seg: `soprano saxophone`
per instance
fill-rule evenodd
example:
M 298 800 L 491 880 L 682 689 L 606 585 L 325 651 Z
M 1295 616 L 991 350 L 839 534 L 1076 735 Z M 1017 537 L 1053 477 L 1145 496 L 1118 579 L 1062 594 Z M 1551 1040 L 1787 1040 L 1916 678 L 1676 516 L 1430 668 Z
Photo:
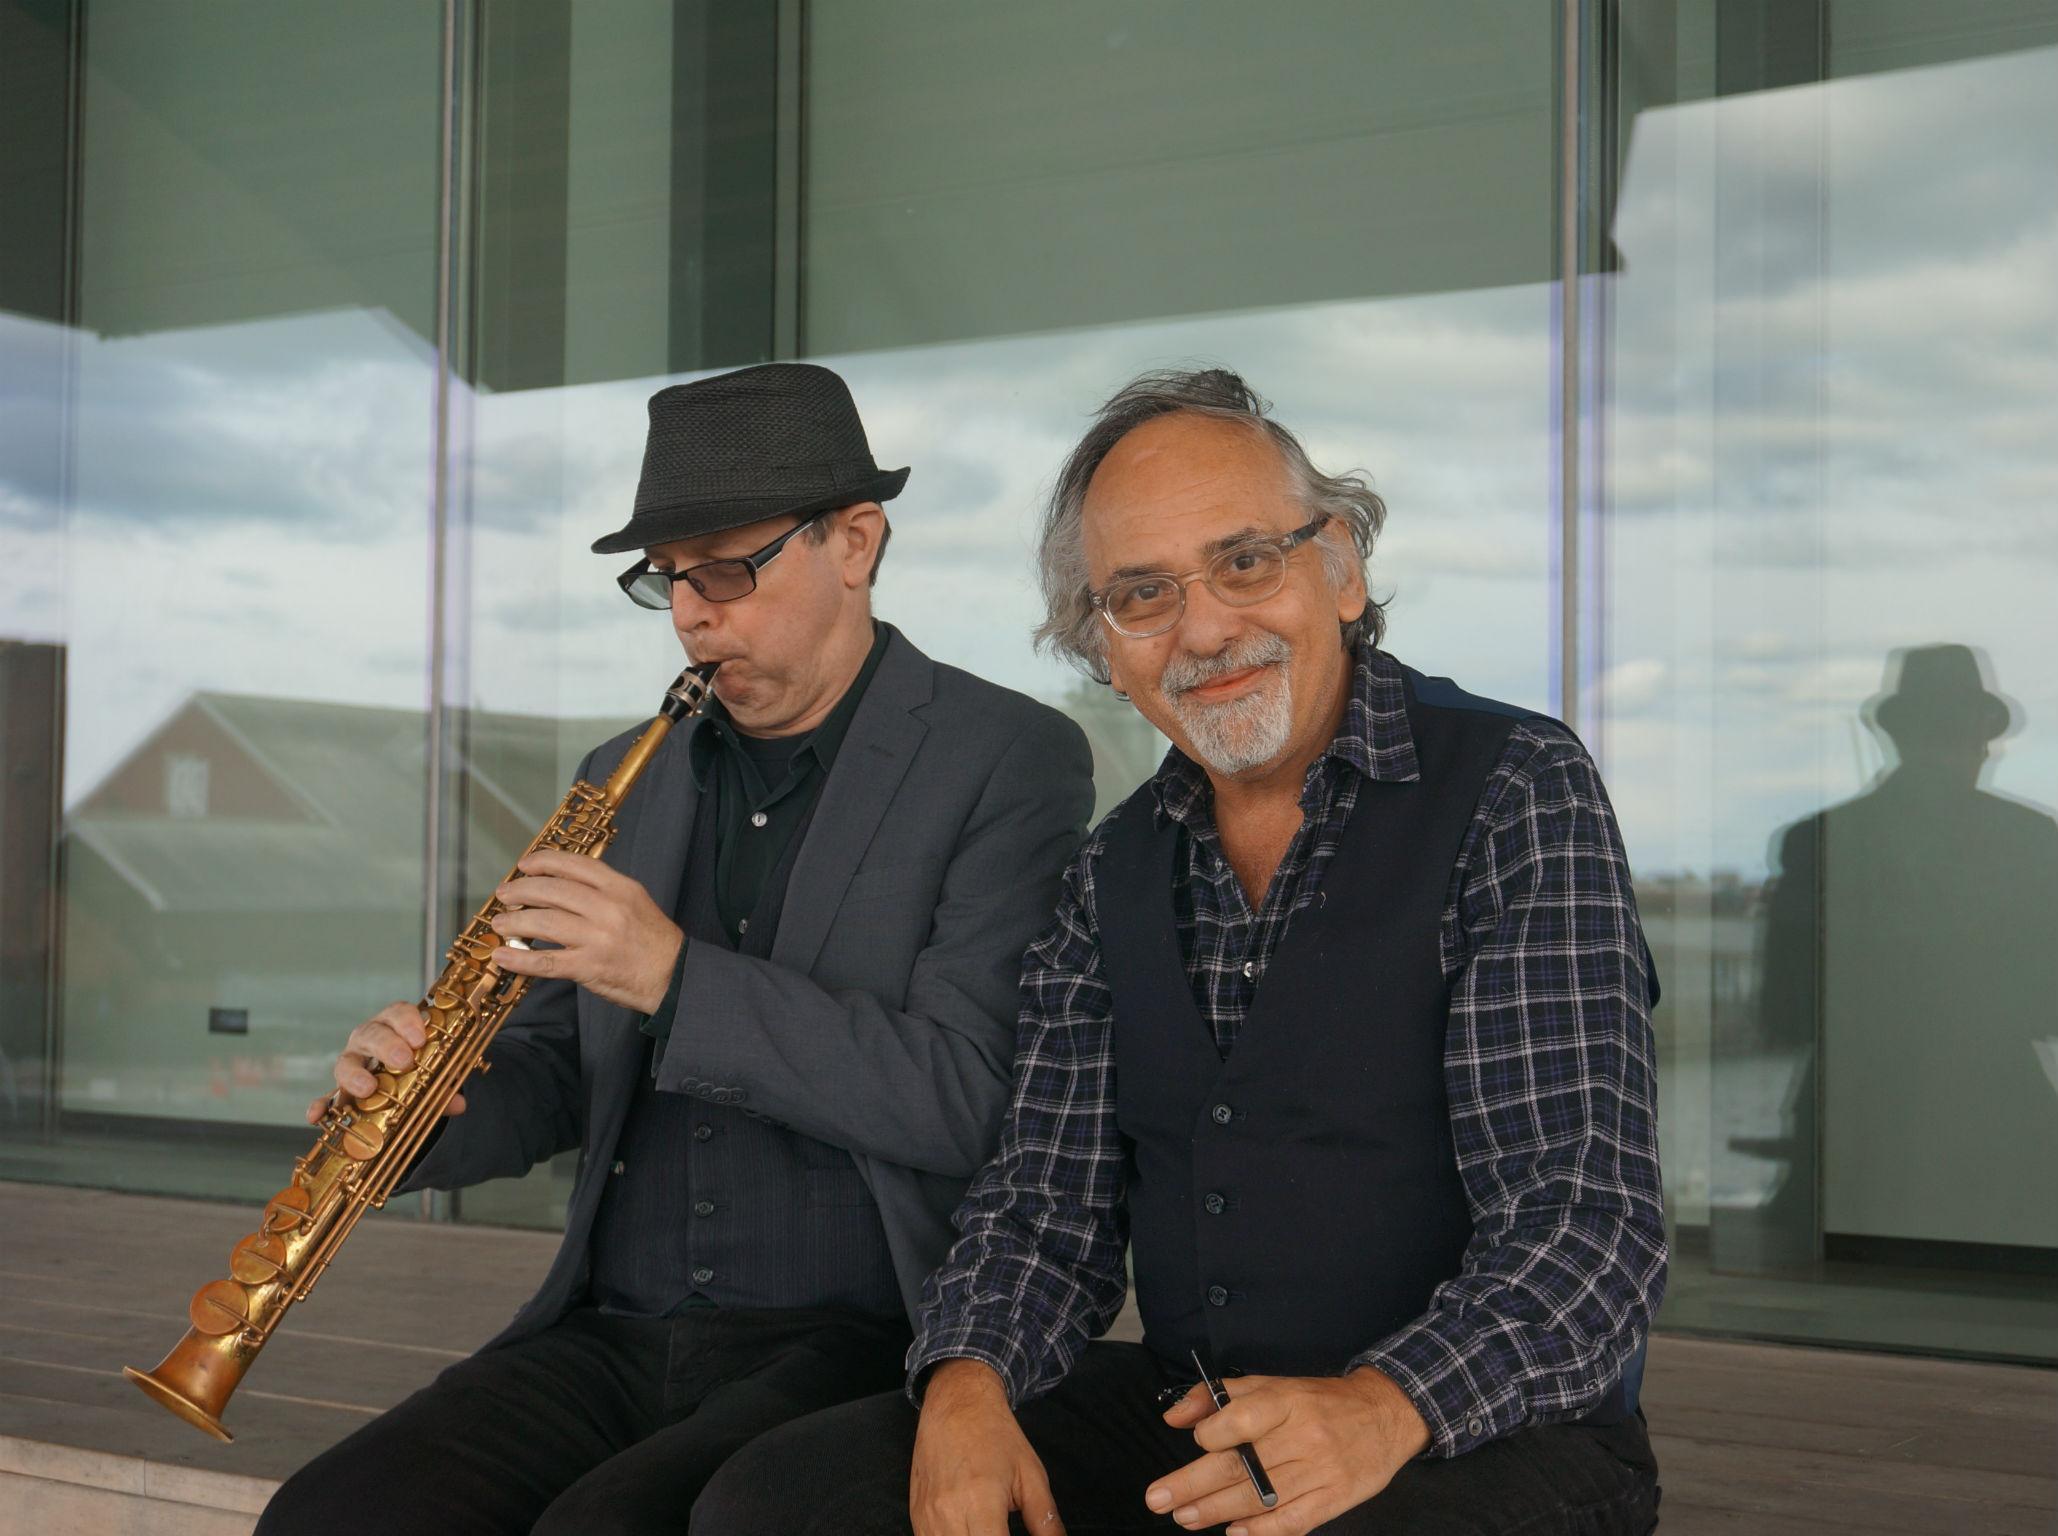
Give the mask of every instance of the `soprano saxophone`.
M 490 925 L 506 904 L 489 898 L 449 948 L 445 967 L 420 1004 L 427 1039 L 406 1071 L 379 1064 L 374 1092 L 356 1101 L 339 1090 L 318 1123 L 316 1144 L 295 1165 L 291 1181 L 266 1204 L 258 1229 L 236 1243 L 229 1260 L 230 1277 L 207 1283 L 190 1299 L 188 1331 L 152 1372 L 123 1369 L 142 1391 L 179 1417 L 225 1442 L 234 1438 L 219 1420 L 226 1402 L 291 1305 L 307 1296 L 365 1210 L 382 1206 L 441 1119 L 446 1105 L 474 1069 L 487 1070 L 486 1048 L 527 989 L 529 977 L 501 971 L 490 958 L 500 940 Z M 613 839 L 618 807 L 674 724 L 705 709 L 716 663 L 682 671 L 654 718 L 601 787 L 576 782 L 527 851 L 553 849 L 598 858 Z

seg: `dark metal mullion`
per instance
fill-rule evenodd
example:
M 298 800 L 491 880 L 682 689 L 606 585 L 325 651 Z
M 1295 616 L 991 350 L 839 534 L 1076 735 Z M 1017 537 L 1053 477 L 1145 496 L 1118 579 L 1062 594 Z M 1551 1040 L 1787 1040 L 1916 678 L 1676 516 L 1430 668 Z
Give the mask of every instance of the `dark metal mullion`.
M 477 21 L 474 0 L 444 0 L 442 11 L 432 443 L 427 705 L 425 727 L 424 829 L 422 963 L 425 988 L 440 972 L 448 920 L 448 888 L 462 881 L 462 782 L 453 782 L 448 714 L 453 676 L 463 682 L 466 637 L 455 629 L 464 608 L 461 587 L 467 562 L 452 552 L 453 417 L 452 393 L 471 328 L 463 324 L 463 306 L 469 285 L 465 283 L 469 136 L 465 115 L 472 107 Z M 418 1210 L 425 1220 L 438 1215 L 436 1196 L 424 1190 Z
M 805 355 L 805 133 L 808 0 L 778 0 L 775 69 L 776 176 L 772 357 L 789 360 Z
M 75 429 L 77 420 L 79 335 L 81 319 L 81 251 L 86 23 L 86 0 L 77 0 L 68 8 L 65 127 L 65 201 L 62 230 L 60 416 L 56 506 L 68 521 L 75 486 Z M 50 910 L 44 998 L 45 1074 L 41 1126 L 45 1138 L 55 1139 L 60 1129 L 63 1044 L 63 992 L 68 850 L 63 828 L 64 743 L 68 732 L 68 649 L 60 648 L 53 698 L 52 727 L 59 745 L 52 785 L 53 835 L 49 874 Z M 69 538 L 59 537 L 60 559 L 69 555 Z
M 1557 660 L 1553 705 L 1561 718 L 1576 728 L 1580 709 L 1580 445 L 1581 369 L 1580 111 L 1583 86 L 1581 47 L 1583 0 L 1560 0 L 1556 15 L 1554 159 L 1555 371 L 1554 385 L 1557 477 L 1553 490 L 1557 536 L 1553 555 L 1558 576 L 1554 647 Z

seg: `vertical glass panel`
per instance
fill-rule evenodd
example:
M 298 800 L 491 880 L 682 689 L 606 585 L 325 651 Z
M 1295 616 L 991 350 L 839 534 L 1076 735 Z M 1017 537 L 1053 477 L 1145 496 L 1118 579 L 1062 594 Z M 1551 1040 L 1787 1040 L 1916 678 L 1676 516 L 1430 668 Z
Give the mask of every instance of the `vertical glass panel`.
M 12 1136 L 0 1148 L 5 1173 L 131 1188 L 261 1197 L 307 1140 L 299 1120 L 348 1029 L 387 999 L 417 995 L 421 958 L 426 596 L 432 449 L 440 17 L 404 0 L 340 7 L 99 0 L 83 11 L 76 132 L 57 218 L 9 240 L 44 240 L 64 254 L 58 306 L 0 315 L 11 403 L 17 367 L 38 369 L 33 409 L 11 412 L 0 494 L 11 545 L 4 578 L 10 630 L 62 653 L 62 969 L 54 1051 L 42 1064 L 56 1137 Z M 28 694 L 8 670 L 8 709 Z
M 461 411 L 471 574 L 467 881 L 474 895 L 503 870 L 504 835 L 545 815 L 586 750 L 651 709 L 679 654 L 664 618 L 632 609 L 609 580 L 627 558 L 588 555 L 590 540 L 626 521 L 640 467 L 647 397 L 663 385 L 776 354 L 819 358 L 849 378 L 881 464 L 913 466 L 877 591 L 877 610 L 931 654 L 1072 710 L 1094 742 L 1103 807 L 1149 772 L 1163 744 L 1111 695 L 1030 651 L 1037 606 L 1030 556 L 1040 496 L 1093 406 L 1137 370 L 1204 359 L 1243 371 L 1328 468 L 1365 467 L 1393 510 L 1374 570 L 1402 657 L 1499 696 L 1548 704 L 1553 550 L 1552 32 L 1547 8 L 1314 5 L 1285 27 L 1241 4 L 765 5 L 746 22 L 726 8 L 641 1 L 604 7 L 535 5 L 483 15 L 475 361 Z M 556 1222 L 570 1160 L 520 1183 L 465 1192 L 465 1218 Z M 503 176 L 506 154 L 531 156 L 525 178 Z
M 1067 706 L 1096 736 L 1104 810 L 1156 763 L 1156 745 L 1132 713 L 1023 643 L 1040 610 L 1028 562 L 1039 499 L 1093 406 L 1136 371 L 1215 362 L 1244 374 L 1327 469 L 1365 468 L 1392 511 L 1374 569 L 1376 591 L 1394 599 L 1388 645 L 1403 658 L 1503 698 L 1548 705 L 1552 610 L 1552 36 L 1549 10 L 1513 4 L 1461 15 L 1436 4 L 1303 6 L 1288 27 L 1263 9 L 1229 3 L 942 8 L 909 2 L 811 13 L 803 302 L 805 348 L 850 375 L 869 411 L 901 427 L 915 474 L 895 510 L 904 531 L 880 577 L 881 602 L 931 651 Z M 839 81 L 894 79 L 892 112 Z
M 453 786 L 462 887 L 447 916 L 453 924 L 479 904 L 555 807 L 588 750 L 652 713 L 682 661 L 677 640 L 662 616 L 633 609 L 611 580 L 629 558 L 592 556 L 587 545 L 627 520 L 640 467 L 647 396 L 680 376 L 769 359 L 774 339 L 776 7 L 637 0 L 597 8 L 534 0 L 480 11 L 474 105 L 478 236 L 468 278 L 471 345 L 461 365 L 452 449 L 462 487 L 455 504 L 470 612 L 456 640 L 468 673 L 455 690 L 460 771 Z M 559 1225 L 577 1160 L 569 1153 L 523 1178 L 466 1189 L 454 1203 L 465 1220 Z
M 2058 341 L 2058 6 L 1931 6 L 1652 5 L 1624 9 L 1625 168 L 1614 231 L 1625 269 L 1613 282 L 1610 642 L 1604 682 L 1610 769 L 1669 994 L 1660 1022 L 1666 1169 L 1679 1241 L 1667 1323 L 1779 1336 L 2058 1359 L 2058 975 L 2047 930 L 2058 892 L 2058 626 L 2047 597 L 2058 577 L 2049 513 L 2058 460 L 2050 425 Z

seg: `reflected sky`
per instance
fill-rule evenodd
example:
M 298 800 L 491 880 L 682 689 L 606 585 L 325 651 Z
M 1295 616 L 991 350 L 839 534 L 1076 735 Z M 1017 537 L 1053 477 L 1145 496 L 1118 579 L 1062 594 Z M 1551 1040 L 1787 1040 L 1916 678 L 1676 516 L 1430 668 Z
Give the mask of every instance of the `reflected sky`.
M 1636 119 L 1616 234 L 1627 265 L 1606 281 L 1612 324 L 1604 759 L 1639 868 L 1762 871 L 1772 830 L 1866 785 L 1885 763 L 1883 744 L 1858 721 L 1894 647 L 1948 640 L 1982 647 L 2027 727 L 2003 745 L 1988 787 L 2044 801 L 2058 772 L 2058 679 L 2048 595 L 2058 562 L 2058 144 L 2048 127 L 2058 54 L 2041 51 L 1651 111 Z M 383 312 L 341 310 L 217 328 L 105 339 L 0 315 L 0 630 L 70 645 L 68 800 L 75 800 L 191 690 L 205 688 L 417 707 L 426 699 L 432 357 Z M 1325 466 L 1365 468 L 1393 509 L 1374 584 L 1395 597 L 1390 645 L 1405 659 L 1500 697 L 1547 706 L 1551 527 L 1550 292 L 1540 285 L 1295 307 L 825 358 L 850 378 L 882 463 L 913 465 L 878 607 L 933 654 L 1050 699 L 1074 679 L 1028 649 L 1037 606 L 1028 562 L 1038 506 L 1057 465 L 1099 398 L 1140 367 L 1208 360 L 1243 370 Z M 624 520 L 641 456 L 647 378 L 458 400 L 458 522 L 471 528 L 468 678 L 481 706 L 558 715 L 640 714 L 676 662 L 670 631 L 622 601 L 589 539 Z M 76 435 L 68 502 L 54 457 L 68 343 Z M 1795 244 L 1774 211 L 1819 207 L 1820 241 Z
M 430 362 L 410 333 L 377 313 L 339 312 L 113 341 L 77 337 L 79 447 L 72 504 L 60 513 L 52 485 L 8 485 L 4 602 L 10 632 L 69 641 L 73 700 L 66 796 L 74 802 L 190 689 L 207 688 L 381 704 L 420 704 L 426 695 Z M 916 469 L 894 512 L 897 535 L 879 587 L 878 608 L 936 656 L 1053 700 L 1075 685 L 1073 675 L 1028 649 L 1037 606 L 1029 562 L 1038 504 L 1057 465 L 1099 398 L 1140 367 L 1217 360 L 1245 370 L 1326 465 L 1364 467 L 1396 510 L 1374 576 L 1394 596 L 1393 645 L 1502 695 L 1545 704 L 1549 461 L 1547 291 L 1527 288 L 1253 313 L 824 359 L 851 379 L 880 461 Z M 458 513 L 471 526 L 470 673 L 473 702 L 500 710 L 585 716 L 642 713 L 676 664 L 676 643 L 664 621 L 628 606 L 609 580 L 623 559 L 590 555 L 587 543 L 621 523 L 634 495 L 648 395 L 669 380 L 656 378 L 461 399 L 454 414 L 469 443 Z M 50 347 L 47 328 L 13 326 Z
M 2058 783 L 2058 625 L 2049 600 L 2058 565 L 2058 251 L 2058 50 L 2042 50 L 1648 111 L 1636 118 L 1615 234 L 1627 267 L 1613 282 L 1607 758 L 1610 783 L 1641 868 L 1764 871 L 1771 834 L 1789 821 L 1859 792 L 1889 765 L 1890 746 L 1859 720 L 1897 647 L 1946 641 L 1980 646 L 2025 727 L 1995 748 L 1985 787 L 2048 804 Z

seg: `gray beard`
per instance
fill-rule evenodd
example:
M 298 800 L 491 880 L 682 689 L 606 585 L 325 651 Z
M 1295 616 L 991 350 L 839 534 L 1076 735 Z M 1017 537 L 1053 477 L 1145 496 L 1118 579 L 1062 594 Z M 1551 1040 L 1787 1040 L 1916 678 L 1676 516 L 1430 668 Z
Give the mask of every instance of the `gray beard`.
M 1243 644 L 1206 658 L 1175 655 L 1159 682 L 1168 706 L 1189 737 L 1194 754 L 1212 771 L 1229 778 L 1259 768 L 1277 758 L 1288 745 L 1292 724 L 1291 647 L 1277 635 L 1260 631 Z M 1247 696 L 1217 704 L 1205 704 L 1188 697 L 1189 690 L 1222 675 L 1260 664 L 1269 668 L 1259 687 Z

